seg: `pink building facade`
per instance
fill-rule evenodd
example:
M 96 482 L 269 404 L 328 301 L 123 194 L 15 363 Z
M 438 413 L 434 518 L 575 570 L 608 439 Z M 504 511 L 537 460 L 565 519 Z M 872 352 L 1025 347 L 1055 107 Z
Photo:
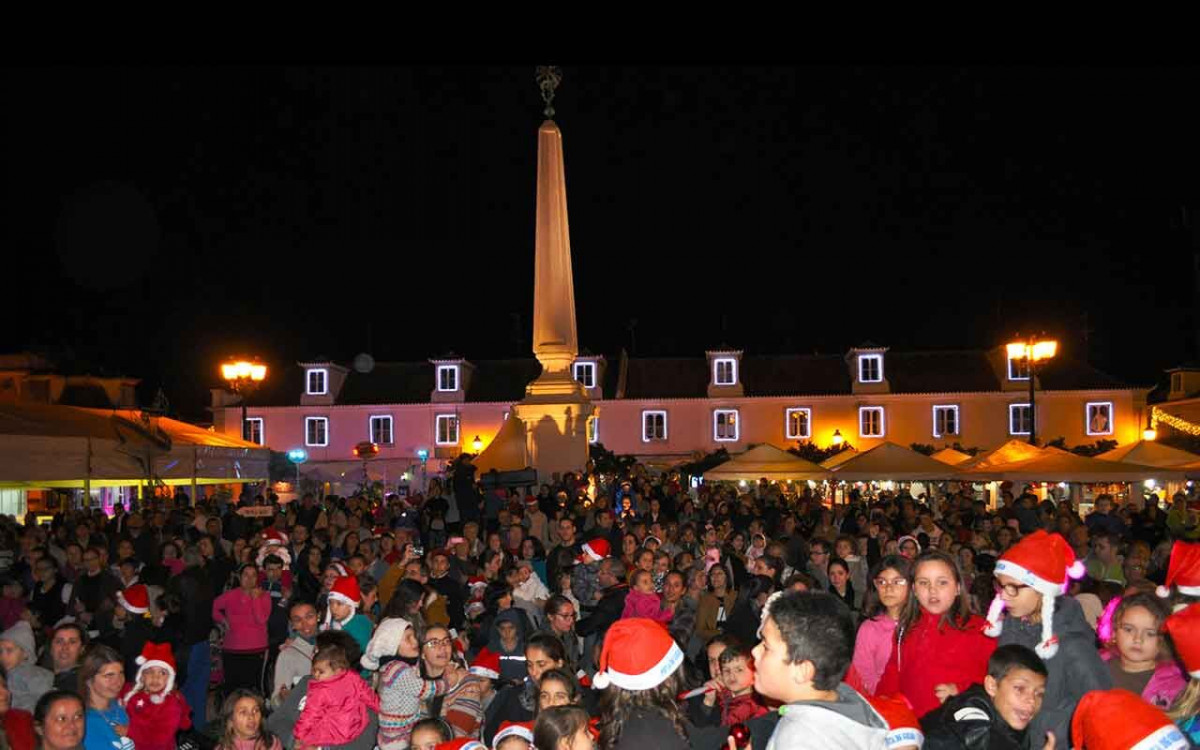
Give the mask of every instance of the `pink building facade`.
M 828 447 L 836 433 L 860 451 L 888 441 L 907 446 L 912 443 L 990 448 L 1029 434 L 1028 380 L 1017 363 L 1008 361 L 1003 349 L 944 352 L 898 352 L 867 345 L 841 355 L 751 356 L 736 350 L 719 350 L 688 358 L 579 357 L 573 370 L 597 407 L 589 438 L 617 453 L 633 455 L 652 465 L 667 466 L 722 447 L 736 454 L 754 444 L 769 443 L 786 449 L 806 440 Z M 458 453 L 488 446 L 540 367 L 534 359 L 472 361 L 453 357 L 425 362 L 381 363 L 361 370 L 331 362 L 304 362 L 271 371 L 268 385 L 248 401 L 247 437 L 280 452 L 302 447 L 310 456 L 304 472 L 332 480 L 362 477 L 353 447 L 364 440 L 376 443 L 381 450 L 371 465 L 372 476 L 398 486 L 415 478 L 425 451 L 427 476 L 434 476 Z M 1069 447 L 1108 439 L 1122 444 L 1138 440 L 1146 423 L 1146 389 L 1128 386 L 1082 362 L 1061 355 L 1036 371 L 1036 433 L 1041 443 L 1063 437 Z M 213 390 L 214 429 L 237 436 L 242 408 L 235 394 Z

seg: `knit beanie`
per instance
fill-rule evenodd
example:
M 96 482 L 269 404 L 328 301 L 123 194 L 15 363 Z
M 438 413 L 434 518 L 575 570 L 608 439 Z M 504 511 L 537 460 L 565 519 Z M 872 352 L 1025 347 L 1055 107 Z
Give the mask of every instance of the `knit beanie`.
M 619 620 L 610 627 L 606 634 L 593 684 L 598 689 L 605 689 L 611 684 L 626 690 L 638 691 L 651 689 L 663 683 L 680 667 L 685 656 L 664 626 L 652 620 L 644 618 L 628 618 Z
M 1185 750 L 1191 744 L 1166 714 L 1137 695 L 1126 690 L 1114 689 L 1105 691 L 1092 691 L 1085 694 L 1078 705 L 1071 723 L 1071 735 L 1078 750 Z
M 1041 619 L 1042 641 L 1033 649 L 1045 660 L 1057 654 L 1058 640 L 1053 631 L 1053 620 L 1056 599 L 1066 591 L 1069 577 L 1080 578 L 1087 572 L 1081 562 L 1075 559 L 1074 550 L 1061 535 L 1048 533 L 1040 529 L 1023 538 L 1002 555 L 994 570 L 994 576 L 1006 576 L 1019 581 L 1042 595 Z M 987 614 L 988 628 L 983 632 L 992 637 L 999 636 L 1003 628 L 1001 616 L 1007 604 L 999 593 L 993 600 Z
M 389 618 L 382 621 L 376 629 L 360 661 L 361 666 L 370 671 L 379 670 L 382 659 L 396 656 L 405 632 L 408 628 L 412 627 L 410 622 L 402 618 Z

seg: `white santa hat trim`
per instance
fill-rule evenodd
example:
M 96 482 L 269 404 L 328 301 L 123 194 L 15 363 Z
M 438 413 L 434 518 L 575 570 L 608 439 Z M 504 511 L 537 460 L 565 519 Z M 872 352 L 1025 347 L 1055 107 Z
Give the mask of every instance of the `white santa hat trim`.
M 924 735 L 919 729 L 911 727 L 897 727 L 899 728 L 890 729 L 886 735 L 885 740 L 887 748 L 900 748 L 914 746 L 918 748 L 922 748 L 925 739 Z
M 168 674 L 167 684 L 161 692 L 156 694 L 146 693 L 152 703 L 161 704 L 174 689 L 177 670 L 166 662 L 159 660 L 147 660 L 142 656 L 138 656 L 135 661 L 139 666 L 132 689 L 125 695 L 122 704 L 127 704 L 130 698 L 137 692 L 146 692 L 143 679 L 143 673 L 150 668 L 160 668 L 166 670 Z
M 533 743 L 533 734 L 528 727 L 517 724 L 513 724 L 504 728 L 497 732 L 492 741 L 492 749 L 498 748 L 502 741 L 508 737 L 513 736 L 518 736 L 527 741 L 532 747 Z
M 133 613 L 138 614 L 145 614 L 149 611 L 149 607 L 137 607 L 130 604 L 126 599 L 122 592 L 118 590 L 116 597 L 121 606 Z
M 1167 724 L 1147 736 L 1129 749 L 1132 750 L 1185 750 L 1191 746 L 1187 739 L 1183 736 L 1180 730 L 1173 724 Z
M 600 561 L 604 559 L 604 557 L 596 553 L 596 551 L 591 547 L 590 543 L 585 543 L 583 546 L 583 552 L 593 561 Z
M 331 591 L 328 595 L 328 600 L 335 600 L 349 605 L 357 610 L 360 602 L 351 599 L 344 595 L 335 591 Z
M 1179 593 L 1187 596 L 1200 597 L 1200 586 L 1182 586 L 1176 585 L 1175 588 Z M 1171 590 L 1169 586 L 1158 586 L 1155 591 L 1160 598 L 1166 598 L 1170 596 Z
M 592 681 L 594 686 L 598 689 L 605 689 L 611 684 L 627 690 L 648 690 L 660 684 L 675 671 L 684 660 L 684 655 L 676 643 L 672 643 L 670 648 L 660 661 L 648 670 L 640 674 L 632 675 L 622 673 L 611 668 L 595 674 Z

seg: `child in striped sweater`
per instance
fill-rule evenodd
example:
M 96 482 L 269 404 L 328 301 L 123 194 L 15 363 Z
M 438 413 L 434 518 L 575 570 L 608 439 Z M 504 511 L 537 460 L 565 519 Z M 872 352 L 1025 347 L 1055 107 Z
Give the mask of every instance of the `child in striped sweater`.
M 415 631 L 409 622 L 401 618 L 389 618 L 380 624 L 363 658 L 363 666 L 370 668 L 382 665 L 377 688 L 380 701 L 378 744 L 379 750 L 404 750 L 409 747 L 412 728 L 422 717 L 422 706 L 434 697 L 445 694 L 460 681 L 464 672 L 452 663 L 441 676 L 430 680 L 422 677 L 418 659 L 420 650 Z

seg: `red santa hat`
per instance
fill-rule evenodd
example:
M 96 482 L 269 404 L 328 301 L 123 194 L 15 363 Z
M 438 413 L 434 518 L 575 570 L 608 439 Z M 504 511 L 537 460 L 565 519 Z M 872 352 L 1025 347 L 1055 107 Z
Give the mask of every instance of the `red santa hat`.
M 1166 714 L 1134 693 L 1119 689 L 1103 691 L 1092 691 L 1085 694 L 1078 705 L 1071 723 L 1071 735 L 1080 750 L 1183 750 L 1190 747 L 1189 741 Z
M 487 581 L 483 578 L 478 576 L 468 577 L 468 586 L 470 590 L 471 600 L 481 600 L 487 587 Z
M 1163 629 L 1170 637 L 1175 650 L 1190 676 L 1194 678 L 1200 678 L 1200 604 L 1193 604 L 1169 616 L 1164 623 Z
M 1086 572 L 1081 562 L 1076 559 L 1072 548 L 1062 536 L 1039 529 L 1023 538 L 1002 555 L 994 570 L 994 576 L 1008 576 L 1032 588 L 1042 595 L 1041 619 L 1042 640 L 1034 649 L 1044 660 L 1053 657 L 1058 651 L 1057 637 L 1053 633 L 1053 619 L 1056 598 L 1066 592 L 1068 577 L 1081 578 Z M 984 633 L 995 638 L 1003 631 L 1001 616 L 1007 604 L 999 593 L 992 601 L 987 617 L 989 626 Z
M 911 748 L 922 749 L 924 740 L 919 721 L 914 712 L 902 696 L 871 696 L 866 699 L 886 722 L 889 728 L 885 739 L 888 750 L 899 750 Z
M 173 652 L 170 644 L 146 642 L 140 654 L 136 659 L 138 669 L 133 687 L 123 700 L 122 704 L 127 704 L 130 697 L 135 693 L 140 691 L 145 692 L 143 675 L 146 669 L 159 668 L 166 670 L 168 674 L 167 684 L 161 692 L 154 694 L 148 694 L 152 703 L 161 704 L 174 688 L 176 673 L 176 665 Z
M 638 691 L 651 689 L 661 684 L 673 674 L 683 663 L 684 655 L 664 626 L 652 620 L 644 618 L 628 618 L 619 620 L 607 631 L 600 656 L 599 667 L 593 678 L 593 685 L 598 689 L 604 690 L 611 684 L 626 690 Z
M 1170 595 L 1171 585 L 1175 586 L 1179 593 L 1189 596 L 1200 596 L 1200 543 L 1191 543 L 1180 541 L 1175 541 L 1172 547 L 1165 584 L 1156 589 L 1157 595 L 1164 598 Z
M 284 545 L 288 543 L 288 539 L 287 535 L 273 528 L 267 528 L 261 533 L 263 545 Z
M 576 673 L 576 678 L 580 686 L 589 689 L 592 687 L 592 682 L 590 677 L 585 670 L 580 669 Z
M 347 575 L 338 577 L 335 581 L 328 596 L 329 600 L 336 600 L 349 605 L 356 609 L 360 606 L 361 592 L 356 577 Z
M 465 737 L 437 744 L 434 750 L 488 750 L 486 746 L 477 739 Z
M 149 598 L 148 591 L 145 585 L 141 584 L 134 584 L 116 594 L 117 601 L 126 609 L 132 613 L 137 614 L 145 614 L 149 612 Z
M 580 562 L 600 561 L 608 557 L 610 553 L 610 546 L 608 541 L 602 538 L 598 538 L 590 541 L 582 545 L 582 552 L 577 559 Z
M 484 647 L 479 652 L 469 668 L 470 673 L 494 680 L 500 679 L 500 659 L 498 654 Z
M 497 749 L 503 740 L 511 736 L 517 736 L 527 741 L 531 747 L 533 744 L 533 722 L 517 722 L 505 721 L 501 723 L 499 730 L 493 738 L 492 743 L 493 750 Z

